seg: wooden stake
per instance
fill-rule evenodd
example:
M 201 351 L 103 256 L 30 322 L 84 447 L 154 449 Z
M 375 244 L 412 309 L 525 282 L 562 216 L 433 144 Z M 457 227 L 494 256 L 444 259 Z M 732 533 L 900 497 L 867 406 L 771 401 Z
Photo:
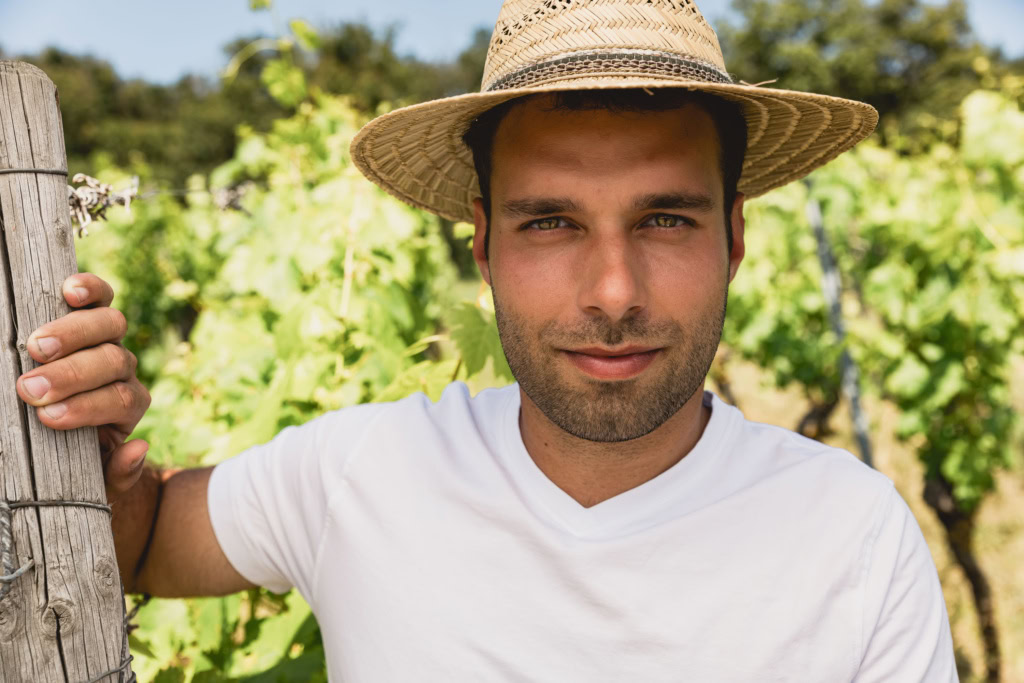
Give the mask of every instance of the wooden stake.
M 42 426 L 34 410 L 15 395 L 17 377 L 37 366 L 25 349 L 28 335 L 39 326 L 70 312 L 61 292 L 62 280 L 78 271 L 68 205 L 66 176 L 20 172 L 0 175 L 0 447 L 0 500 L 10 503 L 24 501 L 78 501 L 106 503 L 96 428 L 59 431 Z M 12 513 L 16 567 L 32 561 L 34 567 L 12 584 L 10 592 L 0 600 L 0 682 L 79 683 L 94 680 L 104 672 L 114 672 L 98 680 L 108 683 L 132 679 L 130 668 L 115 672 L 129 654 L 123 624 L 125 608 L 108 513 L 98 509 L 60 506 L 16 508 Z M 25 63 L 0 61 L 0 169 L 66 169 L 64 138 L 55 85 L 40 69 Z

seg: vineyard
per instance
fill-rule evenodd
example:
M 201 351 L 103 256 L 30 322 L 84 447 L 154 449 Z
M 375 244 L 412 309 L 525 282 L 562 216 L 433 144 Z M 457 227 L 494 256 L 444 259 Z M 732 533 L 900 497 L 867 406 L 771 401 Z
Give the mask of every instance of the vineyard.
M 125 344 L 140 357 L 139 373 L 153 394 L 153 405 L 134 435 L 150 440 L 150 459 L 166 466 L 212 465 L 327 411 L 370 401 L 394 400 L 420 390 L 435 398 L 451 380 L 466 381 L 473 390 L 510 382 L 486 292 L 477 280 L 460 277 L 452 258 L 472 234 L 464 225 L 444 233 L 436 218 L 398 203 L 360 178 L 348 158 L 348 143 L 365 118 L 346 99 L 306 90 L 300 73 L 281 60 L 265 74 L 270 92 L 298 109 L 264 134 L 242 128 L 235 156 L 208 175 L 192 176 L 187 193 L 156 193 L 110 215 L 77 245 L 81 267 L 111 281 L 130 326 Z M 758 367 L 753 380 L 788 397 L 785 426 L 828 440 L 841 416 L 840 355 L 845 349 L 860 369 L 861 389 L 874 417 L 889 410 L 897 419 L 870 425 L 876 445 L 892 443 L 917 458 L 928 484 L 923 493 L 948 536 L 929 537 L 934 552 L 952 552 L 979 606 L 980 645 L 962 651 L 964 670 L 980 676 L 1001 652 L 1006 680 L 1024 680 L 1024 624 L 1012 612 L 1011 596 L 994 591 L 972 543 L 979 515 L 1002 473 L 1019 467 L 1024 440 L 1011 393 L 1023 382 L 1019 362 L 1024 350 L 1024 118 L 1019 104 L 1024 83 L 1007 78 L 992 89 L 975 91 L 961 103 L 957 140 L 908 157 L 868 142 L 812 176 L 747 204 L 747 257 L 731 289 L 723 349 L 709 385 L 748 409 L 751 375 L 742 368 Z M 141 609 L 131 641 L 141 681 L 326 680 L 319 630 L 302 597 L 257 590 L 220 599 L 154 600 Z M 842 282 L 841 306 L 848 334 L 841 344 L 829 322 L 816 241 L 806 214 L 810 199 L 820 207 Z M 151 174 L 142 162 L 122 169 L 100 158 L 101 180 L 122 188 L 137 174 L 145 188 Z M 239 188 L 234 210 L 214 200 L 220 188 Z

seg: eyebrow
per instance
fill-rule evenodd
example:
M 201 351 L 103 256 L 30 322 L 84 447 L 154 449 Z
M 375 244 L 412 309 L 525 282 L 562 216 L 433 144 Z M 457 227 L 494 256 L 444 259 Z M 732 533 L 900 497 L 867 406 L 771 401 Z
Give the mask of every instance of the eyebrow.
M 530 216 L 535 216 L 564 213 L 572 213 L 580 211 L 580 205 L 570 198 L 525 198 L 527 199 L 509 200 L 502 204 L 502 212 L 509 215 Z
M 666 193 L 650 193 L 636 197 L 632 204 L 633 211 L 666 210 L 688 210 L 709 212 L 715 209 L 714 199 L 708 193 L 668 192 Z M 538 216 L 577 212 L 581 210 L 579 204 L 570 198 L 524 198 L 526 199 L 508 200 L 502 204 L 502 212 L 509 215 L 528 216 Z
M 702 193 L 675 192 L 667 193 L 652 193 L 639 196 L 633 201 L 633 210 L 638 211 L 644 211 L 660 209 L 705 211 L 709 212 L 715 209 L 715 201 L 710 195 Z

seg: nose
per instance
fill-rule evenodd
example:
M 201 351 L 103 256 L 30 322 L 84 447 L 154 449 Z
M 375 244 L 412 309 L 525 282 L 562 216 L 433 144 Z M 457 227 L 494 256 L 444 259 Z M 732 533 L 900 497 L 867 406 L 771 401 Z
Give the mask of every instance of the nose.
M 614 236 L 590 237 L 591 244 L 583 252 L 583 263 L 579 264 L 578 304 L 581 309 L 591 314 L 604 315 L 613 323 L 641 312 L 647 306 L 647 293 L 644 275 L 645 270 L 641 255 L 626 235 L 619 234 Z

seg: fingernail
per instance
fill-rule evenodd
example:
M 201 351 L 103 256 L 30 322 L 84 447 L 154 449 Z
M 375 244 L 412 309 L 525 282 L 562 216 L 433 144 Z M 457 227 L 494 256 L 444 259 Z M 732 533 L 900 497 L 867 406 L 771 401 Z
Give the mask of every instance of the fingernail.
M 148 451 L 147 451 L 137 458 L 136 462 L 131 466 L 132 471 L 139 469 L 145 462 Z
M 37 348 L 47 359 L 55 355 L 60 350 L 60 344 L 59 340 L 53 337 L 42 337 L 35 340 Z
M 80 304 L 85 302 L 89 295 L 89 290 L 83 287 L 73 287 L 72 290 L 77 297 Z
M 67 412 L 67 405 L 63 402 L 58 402 L 44 407 L 43 410 L 51 419 L 61 419 Z
M 38 399 L 43 397 L 49 390 L 51 386 L 50 382 L 45 377 L 39 376 L 33 376 L 23 380 L 22 384 L 27 394 L 33 398 Z

